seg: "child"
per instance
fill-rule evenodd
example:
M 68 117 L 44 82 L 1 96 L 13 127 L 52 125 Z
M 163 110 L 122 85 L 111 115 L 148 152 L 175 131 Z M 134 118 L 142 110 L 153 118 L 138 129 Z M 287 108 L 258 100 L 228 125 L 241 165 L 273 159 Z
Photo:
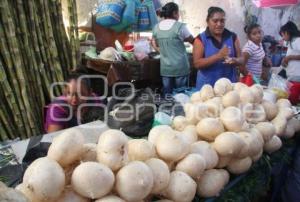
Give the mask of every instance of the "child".
M 283 66 L 286 67 L 286 73 L 288 78 L 295 77 L 300 77 L 300 32 L 297 27 L 293 22 L 290 21 L 283 26 L 282 26 L 280 30 L 280 34 L 286 42 L 288 48 L 287 53 L 285 58 L 283 58 L 282 63 Z
M 263 34 L 261 28 L 258 24 L 251 24 L 253 25 L 246 26 L 245 29 L 246 35 L 247 33 L 248 40 L 244 47 L 243 48 L 242 53 L 244 61 L 245 67 L 241 68 L 241 73 L 244 75 L 248 75 L 249 73 L 256 77 L 257 79 L 261 79 L 262 77 L 263 68 L 262 68 L 264 57 L 265 59 L 265 53 L 262 44 Z

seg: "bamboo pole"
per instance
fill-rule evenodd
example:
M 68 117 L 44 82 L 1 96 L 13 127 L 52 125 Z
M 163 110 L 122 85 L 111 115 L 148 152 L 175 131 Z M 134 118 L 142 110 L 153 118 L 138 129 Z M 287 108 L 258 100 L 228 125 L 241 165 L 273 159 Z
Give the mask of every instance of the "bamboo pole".
M 6 13 L 8 12 L 7 10 L 8 6 L 4 3 L 8 3 L 7 2 L 3 0 L 4 1 L 0 1 L 0 26 L 0 38 L 6 40 L 0 40 L 0 44 L 1 54 L 3 58 L 4 64 L 6 68 L 7 72 L 6 78 L 10 81 L 10 86 L 14 86 L 14 93 L 16 98 L 17 96 L 17 104 L 21 113 L 19 114 L 21 115 L 20 119 L 22 120 L 24 128 L 25 133 L 29 134 L 30 132 L 29 125 L 25 110 L 24 105 L 21 94 L 21 87 L 18 82 L 15 70 L 13 66 L 13 60 L 10 53 L 7 43 L 4 43 L 7 41 L 7 37 L 5 36 L 4 25 L 3 20 L 9 19 L 8 18 Z M 7 28 L 7 32 L 12 31 Z
M 52 30 L 53 28 L 53 33 L 55 45 L 57 47 L 61 47 L 62 42 L 62 38 L 60 36 L 59 30 L 58 15 L 57 13 L 55 0 L 51 0 L 50 2 L 49 0 L 49 8 L 51 23 L 53 25 Z M 63 66 L 65 65 L 64 54 L 63 52 L 60 52 L 60 54 L 58 54 L 59 62 L 60 60 L 60 65 Z
M 25 111 L 25 115 L 23 119 L 27 118 L 29 125 L 29 129 L 28 134 L 35 133 L 35 124 L 33 118 L 32 109 L 30 104 L 28 101 L 28 94 L 26 89 L 28 89 L 28 85 L 25 79 L 24 73 L 22 67 L 24 67 L 23 60 L 22 62 L 21 55 L 19 45 L 16 35 L 16 28 L 14 23 L 12 14 L 13 14 L 14 5 L 10 5 L 8 1 L 9 0 L 2 0 L 3 3 L 4 1 L 5 8 L 10 12 L 6 12 L 6 16 L 2 19 L 7 19 L 4 23 L 4 29 L 9 49 L 14 58 L 13 60 L 13 64 L 20 87 L 21 91 L 21 98 L 23 102 Z
M 37 12 L 35 10 L 34 5 L 34 1 L 32 0 L 28 0 L 26 6 L 30 26 L 32 36 L 34 47 L 35 54 L 37 62 L 40 65 L 38 66 L 43 66 L 42 64 L 47 61 L 47 57 L 43 41 L 41 34 L 41 29 L 37 29 L 40 27 L 40 22 L 36 16 L 37 16 Z
M 78 27 L 77 23 L 76 0 L 68 0 L 68 4 L 69 22 L 70 25 L 69 30 L 69 35 L 71 46 L 72 67 L 71 71 L 72 70 L 75 70 L 77 65 L 77 61 L 79 48 L 79 39 L 77 42 L 78 36 Z M 78 46 L 77 44 L 78 42 Z
M 10 134 L 6 131 L 3 120 L 2 119 L 1 117 L 0 119 L 0 141 L 4 141 L 9 139 L 8 134 Z
M 34 3 L 34 0 L 28 0 L 28 7 L 30 16 L 30 20 L 32 27 L 31 26 L 32 32 L 30 33 L 37 37 L 32 39 L 38 41 L 34 41 L 35 57 L 36 55 L 39 70 L 41 75 L 41 79 L 43 80 L 43 85 L 42 87 L 45 94 L 45 98 L 50 101 L 50 85 L 53 81 L 51 75 L 51 71 L 52 70 L 47 67 L 51 65 L 51 62 L 49 62 L 49 58 L 46 49 L 45 45 L 44 47 L 45 41 L 42 39 L 44 38 L 42 28 L 40 25 L 42 23 L 39 14 L 36 10 L 36 7 Z
M 59 27 L 60 38 L 62 39 L 62 48 L 64 55 L 63 53 L 66 62 L 65 65 L 65 67 L 63 68 L 65 71 L 65 76 L 69 75 L 68 74 L 68 71 L 71 66 L 69 54 L 68 53 L 70 49 L 69 49 L 70 47 L 68 41 L 67 32 L 66 34 L 65 27 L 63 22 L 62 7 L 61 0 L 57 1 L 56 2 L 56 7 L 58 15 Z
M 1 84 L 1 92 L 3 92 L 1 98 L 1 107 L 7 106 L 5 107 L 8 108 L 14 113 L 11 113 L 12 116 L 15 124 L 11 124 L 12 126 L 16 125 L 16 126 L 19 130 L 19 132 L 24 131 L 25 131 L 25 128 L 22 120 L 22 116 L 17 102 L 15 98 L 15 96 L 13 90 L 10 85 L 7 79 L 6 73 L 4 69 L 4 67 L 1 60 L 0 61 L 0 66 L 1 78 L 0 82 Z M 7 100 L 8 105 L 4 104 L 4 101 Z M 15 131 L 15 133 L 19 133 L 17 132 Z
M 13 139 L 17 137 L 25 138 L 42 133 L 43 127 L 43 107 L 50 99 L 50 84 L 54 82 L 61 81 L 67 76 L 69 68 L 77 66 L 77 52 L 79 48 L 78 37 L 76 10 L 76 4 L 75 0 L 71 1 L 70 8 L 72 16 L 72 38 L 68 39 L 63 23 L 61 4 L 61 0 L 0 0 L 0 56 L 0 102 L 1 106 L 0 111 L 0 140 Z M 62 89 L 55 89 L 55 95 L 59 95 Z
M 16 138 L 15 134 L 18 134 L 17 129 L 15 127 L 16 124 L 15 123 L 12 116 L 14 116 L 13 115 L 8 108 L 4 107 L 7 103 L 6 102 L 5 96 L 3 93 L 4 92 L 1 85 L 1 90 L 0 97 L 2 98 L 0 102 L 1 106 L 0 111 L 0 119 L 4 120 L 3 121 L 3 125 L 5 126 L 7 133 L 7 135 L 6 136 L 10 139 L 14 139 Z M 6 137 L 2 137 L 5 138 L 7 138 Z
M 52 63 L 52 66 L 49 67 L 51 68 L 53 75 L 53 81 L 64 81 L 63 72 L 62 74 L 61 67 L 58 61 L 59 61 L 58 54 L 58 50 L 55 43 L 53 33 L 49 11 L 47 12 L 45 12 L 45 22 L 47 29 L 46 35 L 48 39 L 49 45 L 49 52 Z M 44 8 L 42 9 L 49 9 L 49 3 L 47 0 L 45 1 L 43 0 L 44 4 L 43 3 Z M 56 88 L 56 95 L 60 95 L 62 91 L 62 88 Z
M 80 63 L 79 59 L 81 59 L 80 52 L 80 48 L 79 33 L 78 26 L 77 9 L 77 5 L 76 0 L 73 0 L 73 18 L 74 22 L 75 36 L 75 44 L 76 60 L 76 65 Z
M 3 122 L 4 125 L 4 121 L 6 126 L 10 125 L 9 130 L 5 130 L 8 134 L 4 135 L 6 136 L 5 138 L 0 132 L 0 139 L 5 139 L 8 135 L 10 135 L 10 139 L 14 139 L 13 135 L 16 134 L 20 134 L 19 132 L 23 130 L 24 131 L 26 132 L 23 122 L 21 113 L 20 112 L 19 107 L 16 102 L 14 95 L 9 85 L 9 83 L 6 79 L 2 79 L 0 83 L 1 84 L 0 89 L 0 103 L 2 116 Z
M 48 34 L 50 30 L 49 30 L 47 21 L 46 12 L 48 12 L 48 10 L 44 5 L 44 0 L 32 0 L 33 2 L 32 4 L 33 10 L 36 14 L 35 19 L 38 22 L 37 27 L 38 30 L 41 38 L 40 39 L 40 45 L 43 45 L 46 56 L 46 60 L 44 60 L 44 67 L 50 82 L 51 83 L 52 83 L 56 80 L 54 71 L 53 66 L 54 66 L 50 51 L 51 47 L 50 40 Z
M 16 29 L 16 39 L 18 42 L 19 49 L 21 60 L 23 64 L 22 70 L 24 74 L 25 81 L 29 83 L 28 87 L 27 92 L 29 96 L 28 98 L 30 102 L 34 97 L 35 96 L 33 92 L 37 89 L 36 88 L 35 78 L 31 76 L 34 72 L 32 66 L 33 65 L 34 65 L 32 61 L 34 59 L 30 56 L 29 43 L 28 45 L 27 34 L 26 25 L 26 21 L 25 17 L 23 13 L 23 6 L 21 1 L 21 5 L 18 0 L 17 1 L 13 0 L 14 1 L 10 1 L 15 7 L 15 9 L 12 9 L 12 14 L 14 22 Z
M 23 54 L 23 61 L 27 61 L 27 65 L 25 65 L 25 68 L 28 68 L 26 72 L 30 72 L 30 74 L 25 74 L 27 75 L 27 79 L 32 83 L 31 87 L 34 89 L 28 92 L 32 95 L 30 96 L 32 104 L 33 103 L 37 103 L 34 106 L 34 111 L 35 117 L 34 115 L 36 125 L 39 126 L 39 131 L 43 130 L 42 129 L 42 115 L 40 107 L 45 105 L 45 101 L 43 92 L 41 87 L 40 86 L 42 85 L 40 77 L 38 65 L 35 57 L 33 52 L 34 50 L 33 43 L 29 43 L 29 39 L 31 41 L 36 41 L 36 35 L 30 33 L 25 23 L 21 23 L 24 22 L 28 22 L 27 18 L 26 18 L 24 9 L 24 5 L 22 0 L 17 0 L 17 7 L 19 22 L 18 20 L 19 24 L 21 34 L 20 35 L 20 40 L 24 43 L 20 43 L 23 51 L 20 52 Z
M 48 10 L 49 11 L 45 13 L 46 15 L 46 21 L 49 33 L 48 34 L 50 45 L 50 51 L 51 57 L 53 61 L 54 66 L 51 68 L 54 68 L 54 71 L 56 78 L 55 80 L 59 81 L 63 81 L 64 79 L 64 78 L 61 71 L 60 66 L 58 62 L 59 60 L 58 56 L 58 52 L 55 41 L 54 40 L 53 30 L 51 22 L 50 11 Z M 52 0 L 46 1 L 48 0 L 44 0 L 44 9 L 48 9 L 51 8 L 48 2 Z

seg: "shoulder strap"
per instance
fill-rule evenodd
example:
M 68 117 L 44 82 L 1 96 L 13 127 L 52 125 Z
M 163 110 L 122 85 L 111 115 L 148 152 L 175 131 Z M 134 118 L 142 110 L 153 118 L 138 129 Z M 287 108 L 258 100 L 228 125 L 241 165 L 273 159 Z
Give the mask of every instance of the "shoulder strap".
M 159 24 L 159 23 L 155 25 L 153 29 L 153 37 L 156 37 L 157 36 L 157 32 Z
M 201 33 L 200 33 L 197 38 L 199 38 L 199 39 L 202 43 L 204 47 L 207 39 L 206 38 L 205 32 Z
M 175 32 L 178 34 L 179 33 L 181 29 L 184 24 L 185 23 L 183 23 L 176 21 L 173 26 L 174 26 Z

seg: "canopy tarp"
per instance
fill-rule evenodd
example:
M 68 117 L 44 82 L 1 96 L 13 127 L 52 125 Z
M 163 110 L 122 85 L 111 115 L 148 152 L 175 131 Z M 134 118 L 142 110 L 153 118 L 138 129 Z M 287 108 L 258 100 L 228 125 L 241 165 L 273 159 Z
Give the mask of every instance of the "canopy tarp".
M 300 2 L 298 1 L 300 0 L 253 0 L 254 4 L 258 7 L 268 8 L 269 7 L 274 7 L 285 6 L 294 5 Z

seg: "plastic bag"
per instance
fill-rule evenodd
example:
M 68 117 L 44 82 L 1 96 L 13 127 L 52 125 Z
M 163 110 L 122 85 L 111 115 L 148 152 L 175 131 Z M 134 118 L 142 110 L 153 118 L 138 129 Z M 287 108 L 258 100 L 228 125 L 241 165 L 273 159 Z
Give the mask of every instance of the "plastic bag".
M 28 142 L 28 143 L 25 155 L 22 160 L 22 164 L 18 163 L 22 159 L 17 159 L 16 155 L 15 155 L 11 146 L 6 147 L 1 149 L 1 156 L 6 158 L 4 159 L 0 157 L 0 159 L 2 163 L 6 161 L 9 159 L 8 163 L 2 167 L 0 165 L 0 176 L 2 176 L 6 184 L 10 187 L 14 187 L 21 183 L 23 178 L 24 173 L 27 168 L 32 162 L 41 157 L 47 156 L 48 149 L 51 143 L 41 142 L 42 136 L 32 136 Z M 1 197 L 0 195 L 0 201 L 3 201 Z M 2 154 L 7 154 L 7 157 L 6 155 Z M 22 154 L 21 152 L 19 155 Z M 27 143 L 22 143 L 25 144 Z
M 122 0 L 100 0 L 99 3 L 99 5 L 97 9 L 96 19 L 96 23 L 105 27 L 109 27 L 113 25 L 115 25 L 121 22 L 122 14 L 123 16 L 124 9 L 126 5 L 124 1 Z
M 177 102 L 183 105 L 183 106 L 188 103 L 190 102 L 190 96 L 186 95 L 188 94 L 181 93 L 177 93 L 179 94 L 175 94 L 173 97 L 175 100 Z
M 151 30 L 151 20 L 150 18 L 148 6 L 144 3 L 146 2 L 142 2 L 139 0 L 135 0 L 136 5 L 135 16 L 136 20 L 134 24 L 132 25 L 128 31 L 138 31 L 138 32 Z
M 22 180 L 24 170 L 23 166 L 19 163 L 17 158 L 9 142 L 8 145 L 2 146 L 0 143 L 0 171 L 1 181 L 5 183 L 7 185 L 11 187 L 13 187 L 19 184 Z M 1 194 L 0 199 L 2 195 Z
M 151 51 L 151 49 L 150 42 L 147 40 L 141 39 L 143 40 L 139 40 L 134 43 L 134 55 L 136 56 L 137 60 L 142 60 L 146 58 Z
M 170 125 L 172 124 L 172 120 L 171 116 L 170 116 L 167 114 L 163 112 L 157 112 L 155 115 L 154 121 L 153 124 L 153 128 L 154 126 L 163 125 Z
M 248 86 L 252 86 L 254 83 L 253 78 L 251 74 L 249 74 L 245 76 L 240 78 L 240 82 L 241 82 L 247 85 Z
M 147 31 L 151 29 L 151 24 L 150 19 L 149 10 L 147 5 L 141 4 L 143 5 L 141 5 L 137 8 L 138 16 L 138 25 L 137 27 L 138 31 Z
M 136 137 L 142 137 L 147 136 L 149 132 L 152 127 L 152 125 L 156 111 L 156 107 L 154 103 L 154 95 L 151 89 L 147 88 L 138 90 L 129 89 L 125 89 L 119 90 L 118 94 L 118 98 L 114 97 L 109 101 L 108 106 L 109 115 L 108 116 L 107 124 L 110 128 L 115 129 L 119 129 L 123 131 L 126 135 Z
M 184 109 L 182 104 L 178 102 L 172 97 L 166 97 L 156 96 L 155 99 L 155 103 L 157 107 L 159 112 L 162 112 L 170 116 L 170 117 L 181 116 L 185 116 L 185 114 Z
M 126 5 L 122 18 L 121 22 L 119 24 L 109 27 L 112 29 L 117 32 L 121 32 L 125 30 L 129 27 L 136 22 L 135 9 L 136 11 L 136 3 L 132 0 L 125 0 Z
M 154 27 L 158 22 L 158 18 L 156 12 L 155 6 L 153 0 L 144 0 L 144 5 L 146 5 L 148 9 L 149 16 L 150 22 L 150 29 L 153 29 Z
M 290 81 L 291 85 L 289 89 L 290 92 L 289 99 L 293 105 L 298 105 L 296 104 L 300 103 L 300 82 L 294 81 Z
M 287 80 L 278 75 L 273 73 L 269 82 L 268 87 L 270 89 L 277 95 L 278 99 L 283 98 L 288 98 L 289 94 L 289 90 L 290 84 Z
M 160 10 L 162 8 L 162 4 L 161 4 L 160 0 L 152 0 L 153 2 L 153 6 L 154 4 L 155 11 Z

